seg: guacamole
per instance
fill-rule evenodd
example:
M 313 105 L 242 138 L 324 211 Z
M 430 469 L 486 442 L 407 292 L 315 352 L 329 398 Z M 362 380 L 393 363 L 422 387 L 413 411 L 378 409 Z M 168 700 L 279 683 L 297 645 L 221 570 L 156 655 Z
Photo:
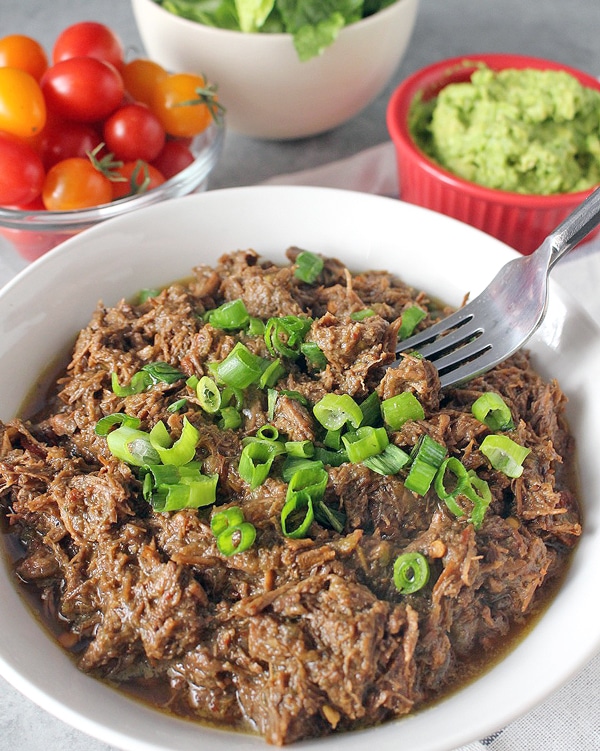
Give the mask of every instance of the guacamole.
M 583 86 L 570 74 L 560 71 L 528 69 L 508 69 L 496 72 L 483 65 L 473 73 L 470 82 L 454 83 L 447 86 L 433 100 L 416 102 L 412 109 L 410 124 L 413 136 L 420 147 L 434 160 L 446 169 L 467 180 L 492 188 L 521 193 L 546 195 L 584 190 L 600 183 L 600 92 Z

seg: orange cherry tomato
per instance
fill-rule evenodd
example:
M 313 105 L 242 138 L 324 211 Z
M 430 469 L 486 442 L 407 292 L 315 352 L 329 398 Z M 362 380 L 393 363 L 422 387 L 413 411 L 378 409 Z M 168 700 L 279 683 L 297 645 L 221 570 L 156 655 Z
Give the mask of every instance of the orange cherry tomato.
M 110 179 L 96 168 L 88 158 L 72 157 L 57 163 L 48 171 L 42 190 L 42 199 L 47 210 L 68 211 L 92 207 L 107 203 L 112 200 L 112 187 Z
M 205 130 L 213 120 L 218 119 L 221 113 L 222 109 L 218 102 L 214 86 L 209 85 L 202 76 L 186 73 L 170 74 L 159 80 L 156 85 L 150 106 L 157 116 L 166 132 L 170 135 L 177 137 L 191 137 Z
M 142 58 L 138 58 L 130 61 L 123 66 L 121 72 L 126 91 L 134 100 L 150 106 L 154 92 L 158 81 L 168 76 L 167 71 L 157 63 L 151 60 Z
M 0 129 L 22 138 L 28 138 L 34 136 L 42 130 L 46 121 L 46 104 L 39 84 L 31 74 L 23 70 L 16 68 L 2 67 L 0 71 Z
M 17 34 L 11 34 L 0 39 L 0 67 L 8 67 L 15 68 L 26 71 L 38 81 L 48 66 L 48 59 L 45 51 L 41 44 L 36 40 L 28 36 Z

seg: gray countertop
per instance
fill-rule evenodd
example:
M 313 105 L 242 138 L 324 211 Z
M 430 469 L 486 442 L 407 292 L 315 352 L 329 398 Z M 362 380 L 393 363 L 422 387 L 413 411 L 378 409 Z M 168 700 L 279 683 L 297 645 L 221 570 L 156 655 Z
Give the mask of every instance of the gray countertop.
M 446 57 L 478 52 L 514 52 L 555 59 L 581 69 L 595 76 L 600 76 L 600 0 L 422 0 L 416 26 L 406 55 L 387 88 L 371 105 L 345 125 L 319 136 L 295 141 L 261 142 L 228 132 L 222 157 L 211 179 L 210 189 L 257 183 L 277 175 L 319 166 L 360 152 L 389 140 L 385 124 L 386 105 L 393 88 L 406 76 L 424 65 Z M 143 52 L 128 0 L 22 0 L 15 2 L 0 0 L 0 35 L 22 33 L 35 37 L 49 49 L 63 27 L 80 20 L 96 20 L 106 23 L 118 32 L 127 48 L 136 53 Z M 109 746 L 75 731 L 38 708 L 0 679 L 0 751 L 109 751 Z M 549 718 L 540 709 L 532 711 L 526 730 L 519 735 L 518 723 L 505 734 L 504 741 L 494 741 L 489 747 L 495 751 L 563 751 L 600 749 L 600 727 L 594 718 L 584 736 L 574 727 L 570 708 L 574 708 L 578 689 L 598 692 L 600 671 L 595 660 L 595 677 L 587 677 L 562 690 L 560 706 L 565 708 L 565 714 Z M 585 285 L 593 296 L 596 319 L 600 321 L 600 309 L 588 275 L 573 266 L 565 271 L 564 278 L 575 292 Z M 9 274 L 16 273 L 25 264 L 4 240 L 0 240 L 0 261 Z M 554 723 L 556 730 L 551 737 L 543 734 Z M 484 748 L 477 743 L 468 749 Z

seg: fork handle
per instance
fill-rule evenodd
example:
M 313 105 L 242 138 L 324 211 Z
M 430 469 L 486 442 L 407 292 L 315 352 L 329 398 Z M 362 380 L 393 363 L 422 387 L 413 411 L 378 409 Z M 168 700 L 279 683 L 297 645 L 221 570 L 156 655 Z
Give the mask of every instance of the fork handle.
M 548 266 L 550 270 L 564 255 L 569 252 L 593 230 L 600 224 L 600 187 L 593 191 L 580 205 L 563 220 L 548 237 L 546 242 L 550 241 L 551 251 Z

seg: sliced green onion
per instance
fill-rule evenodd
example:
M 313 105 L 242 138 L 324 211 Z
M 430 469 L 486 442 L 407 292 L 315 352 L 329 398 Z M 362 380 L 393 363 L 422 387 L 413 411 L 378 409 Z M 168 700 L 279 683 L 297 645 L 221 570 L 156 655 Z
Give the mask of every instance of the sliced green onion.
M 323 445 L 328 448 L 334 450 L 339 450 L 342 445 L 341 437 L 342 435 L 342 428 L 335 430 L 327 430 L 325 435 L 323 439 Z
M 402 311 L 401 318 L 401 323 L 398 332 L 398 339 L 403 340 L 411 336 L 419 322 L 427 315 L 420 307 L 414 305 Z
M 393 569 L 393 580 L 396 587 L 399 592 L 404 595 L 415 593 L 421 589 L 427 584 L 430 574 L 430 570 L 428 562 L 424 555 L 418 552 L 403 553 L 396 559 Z
M 201 407 L 206 412 L 210 414 L 214 414 L 220 409 L 221 403 L 221 393 L 215 381 L 207 375 L 201 377 L 196 386 L 195 391 Z
M 248 325 L 250 318 L 244 302 L 240 298 L 232 301 L 228 301 L 216 308 L 207 312 L 203 318 L 215 328 L 226 330 L 240 330 L 244 328 Z
M 244 393 L 242 389 L 237 388 L 230 386 L 226 386 L 221 393 L 221 403 L 222 407 L 233 406 L 238 410 L 242 410 L 244 403 Z
M 423 407 L 416 397 L 412 392 L 406 391 L 384 400 L 381 404 L 381 411 L 385 424 L 392 430 L 399 430 L 407 421 L 424 419 L 425 415 Z
M 278 358 L 269 364 L 259 378 L 258 384 L 260 388 L 271 388 L 287 373 L 279 358 Z
M 516 478 L 520 477 L 523 471 L 523 462 L 531 450 L 518 444 L 506 436 L 502 435 L 488 435 L 484 439 L 480 446 L 480 450 L 489 460 L 493 468 L 504 473 L 507 477 Z
M 350 316 L 351 320 L 359 322 L 375 315 L 375 311 L 369 308 L 367 308 L 351 313 Z
M 277 441 L 279 437 L 279 431 L 274 425 L 268 424 L 263 424 L 256 432 L 256 437 L 259 439 L 269 441 Z
M 463 464 L 455 457 L 447 457 L 440 466 L 435 476 L 434 485 L 437 494 L 440 500 L 444 501 L 450 511 L 457 517 L 463 516 L 465 512 L 460 506 L 456 500 L 458 496 L 466 494 L 470 487 L 470 482 L 467 470 Z M 447 488 L 446 483 L 451 477 L 453 481 L 453 488 Z M 446 477 L 450 474 L 450 478 Z
M 315 451 L 314 444 L 309 440 L 302 440 L 300 441 L 286 441 L 284 445 L 286 452 L 289 456 L 301 458 L 308 458 L 313 456 Z
M 218 535 L 217 540 L 217 547 L 222 554 L 228 557 L 237 553 L 243 552 L 252 546 L 255 540 L 256 534 L 256 529 L 250 522 L 244 522 L 240 524 L 231 526 Z
M 472 469 L 468 473 L 470 483 L 470 487 L 466 493 L 467 497 L 473 502 L 474 506 L 473 510 L 469 518 L 475 529 L 479 529 L 483 521 L 486 512 L 491 502 L 492 498 L 491 491 L 487 482 L 479 477 Z
M 420 495 L 425 495 L 429 489 L 434 479 L 436 474 L 446 455 L 446 448 L 437 442 L 428 435 L 424 434 L 419 441 L 413 453 L 413 460 L 408 474 L 404 483 L 406 488 Z
M 220 413 L 219 427 L 223 430 L 235 430 L 242 426 L 242 414 L 233 406 L 228 406 L 221 409 L 219 415 Z
M 312 324 L 312 318 L 289 315 L 278 318 L 271 318 L 267 321 L 265 329 L 264 338 L 267 347 L 271 354 L 275 357 L 279 355 L 292 359 L 296 359 L 301 352 L 301 347 L 305 336 Z
M 354 432 L 350 432 L 342 436 L 342 440 L 344 445 L 350 462 L 355 463 L 361 462 L 368 458 L 381 453 L 389 443 L 389 439 L 386 431 L 384 427 L 376 428 L 369 426 L 363 426 Z
M 124 425 L 130 428 L 138 428 L 142 422 L 139 418 L 122 413 L 113 413 L 103 417 L 96 423 L 95 430 L 96 435 L 105 436 L 110 432 L 115 425 Z
M 287 456 L 281 468 L 281 476 L 284 482 L 289 483 L 294 475 L 300 470 L 311 469 L 311 470 L 324 469 L 324 465 L 322 461 L 315 459 L 290 456 Z
M 510 410 L 508 406 L 499 394 L 492 392 L 487 392 L 478 398 L 472 405 L 472 414 L 489 428 L 494 431 L 502 431 L 514 429 L 514 424 Z
M 232 506 L 215 513 L 211 520 L 211 529 L 215 536 L 219 536 L 223 532 L 230 526 L 236 526 L 244 522 L 244 515 L 242 509 L 238 506 Z
M 283 451 L 283 446 L 281 446 L 281 451 L 275 446 L 276 442 L 274 441 L 253 440 L 245 445 L 242 450 L 240 457 L 238 469 L 240 475 L 250 486 L 252 490 L 263 484 L 270 472 L 272 464 L 276 456 Z
M 284 536 L 295 538 L 305 537 L 314 519 L 314 510 L 313 505 L 323 499 L 328 480 L 328 473 L 324 468 L 310 467 L 297 470 L 290 479 L 286 495 L 286 502 L 281 513 L 281 525 Z
M 410 462 L 410 455 L 392 443 L 389 443 L 380 454 L 369 457 L 363 460 L 364 465 L 370 469 L 382 475 L 393 475 L 397 473 Z
M 314 516 L 315 520 L 319 522 L 324 527 L 333 529 L 340 534 L 343 532 L 346 521 L 346 515 L 344 511 L 340 509 L 333 509 L 321 500 L 313 504 Z
M 145 464 L 152 464 L 159 463 L 161 460 L 159 455 L 152 445 L 150 435 L 146 432 L 132 428 L 124 424 L 107 434 L 107 443 L 109 449 L 114 456 L 123 461 L 134 466 L 141 466 Z
M 137 304 L 142 304 L 149 299 L 156 297 L 160 294 L 161 290 L 158 288 L 144 288 L 138 292 L 137 299 Z
M 180 380 L 185 379 L 185 374 L 178 369 L 165 362 L 157 361 L 142 366 L 141 371 L 149 374 L 153 382 L 162 382 L 172 384 Z
M 193 390 L 195 390 L 199 381 L 199 379 L 196 375 L 192 375 L 187 378 L 185 382 L 187 386 Z
M 145 496 L 151 503 L 154 510 L 160 512 L 175 511 L 185 509 L 195 509 L 215 504 L 218 474 L 202 475 L 200 471 L 200 465 L 196 462 L 191 462 L 184 466 L 176 467 L 169 465 L 148 466 L 149 472 L 144 479 Z M 154 486 L 149 489 L 146 480 L 150 475 L 150 471 L 154 478 Z M 163 472 L 166 468 L 169 472 Z
M 367 425 L 376 426 L 381 423 L 381 401 L 376 391 L 372 391 L 366 399 L 359 405 L 363 416 L 361 423 L 362 426 Z
M 125 386 L 120 385 L 118 377 L 115 372 L 111 373 L 111 387 L 114 394 L 119 397 L 125 397 L 141 393 L 151 386 L 153 382 L 150 374 L 143 371 L 138 371 L 133 375 L 129 384 Z
M 180 466 L 186 464 L 194 458 L 196 447 L 199 437 L 199 430 L 193 425 L 184 416 L 182 431 L 180 436 L 174 443 L 172 440 L 163 422 L 161 421 L 157 422 L 150 432 L 150 440 L 153 447 L 159 455 L 163 464 L 171 464 L 176 466 Z
M 170 404 L 167 408 L 168 413 L 174 413 L 179 411 L 187 406 L 187 398 L 182 398 Z
M 296 263 L 296 268 L 294 272 L 294 276 L 307 284 L 311 284 L 315 282 L 324 267 L 324 262 L 321 257 L 308 251 L 301 251 L 295 259 Z
M 262 357 L 253 353 L 241 342 L 237 342 L 231 351 L 224 360 L 216 364 L 215 369 L 218 378 L 224 383 L 235 388 L 244 389 L 250 385 L 257 382 L 269 363 Z
M 259 318 L 255 317 L 250 317 L 249 320 L 247 330 L 248 335 L 253 336 L 263 336 L 265 329 L 265 325 L 263 321 Z
M 317 446 L 315 448 L 314 459 L 320 461 L 325 465 L 336 467 L 348 462 L 348 457 L 345 450 L 333 451 Z
M 328 363 L 327 359 L 319 346 L 315 342 L 309 341 L 303 341 L 300 346 L 300 351 L 314 368 L 322 369 L 326 367 Z
M 314 415 L 321 425 L 328 430 L 338 430 L 344 427 L 348 422 L 355 430 L 362 424 L 363 414 L 360 407 L 350 395 L 346 394 L 336 395 L 338 394 L 328 393 L 318 402 L 314 405 L 313 410 Z

